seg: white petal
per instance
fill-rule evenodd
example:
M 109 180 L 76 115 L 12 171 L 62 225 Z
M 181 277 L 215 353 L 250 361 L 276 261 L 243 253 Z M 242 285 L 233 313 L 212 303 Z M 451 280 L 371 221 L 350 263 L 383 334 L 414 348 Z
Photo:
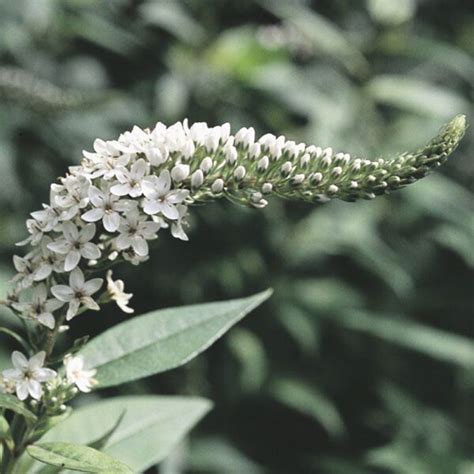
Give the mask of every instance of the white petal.
M 23 380 L 24 376 L 24 374 L 22 370 L 16 369 L 7 369 L 2 372 L 2 376 L 6 379 L 14 381 L 19 381 Z
M 120 218 L 119 214 L 114 212 L 114 213 L 104 215 L 103 220 L 104 228 L 109 232 L 115 232 L 119 228 L 120 222 Z
M 92 185 L 89 189 L 89 197 L 93 205 L 97 207 L 103 207 L 104 203 L 104 196 L 102 192 L 96 187 Z
M 161 204 L 158 202 L 153 200 L 145 199 L 143 207 L 145 213 L 149 215 L 153 215 L 161 211 Z
M 22 353 L 18 351 L 14 351 L 12 354 L 11 358 L 13 365 L 16 369 L 23 370 L 27 369 L 28 365 L 28 360 Z
M 128 195 L 131 189 L 130 185 L 127 183 L 125 184 L 117 184 L 113 186 L 112 186 L 110 190 L 112 194 L 119 196 L 123 196 Z
M 53 370 L 48 368 L 40 368 L 36 370 L 35 370 L 33 375 L 35 379 L 39 382 L 45 382 L 50 380 L 56 377 L 57 373 Z
M 71 248 L 71 243 L 65 239 L 61 239 L 54 242 L 49 243 L 47 246 L 48 249 L 54 252 L 62 254 L 67 254 Z
M 89 242 L 84 244 L 83 245 L 81 249 L 81 253 L 84 258 L 91 259 L 96 259 L 100 258 L 101 254 L 101 252 L 97 245 Z
M 37 318 L 40 323 L 45 326 L 52 330 L 54 329 L 55 325 L 55 320 L 54 316 L 50 313 L 41 313 Z
M 68 286 L 64 285 L 56 285 L 51 288 L 51 293 L 59 300 L 63 302 L 70 302 L 72 298 L 73 300 L 74 295 L 74 291 Z
M 41 281 L 45 279 L 51 275 L 53 269 L 51 265 L 47 264 L 43 264 L 34 272 L 33 277 L 34 281 Z
M 82 219 L 87 222 L 95 222 L 101 219 L 104 215 L 104 210 L 100 208 L 95 208 L 88 211 L 81 216 Z
M 80 233 L 79 240 L 81 243 L 85 243 L 90 241 L 94 236 L 96 232 L 96 228 L 95 224 L 90 223 L 85 226 L 84 227 Z
M 146 240 L 141 237 L 136 237 L 132 239 L 132 247 L 136 254 L 143 257 L 143 256 L 147 256 L 148 254 L 149 249 Z
M 29 392 L 28 381 L 24 380 L 16 384 L 16 392 L 17 396 L 21 401 L 25 400 L 28 396 Z
M 76 226 L 71 222 L 63 222 L 62 229 L 64 235 L 67 240 L 71 241 L 75 241 L 78 239 L 79 233 L 79 232 Z
M 68 310 L 66 315 L 66 319 L 67 321 L 71 320 L 75 315 L 76 317 L 80 304 L 80 303 L 78 299 L 74 299 L 70 301 Z
M 31 378 L 28 382 L 28 390 L 31 397 L 37 400 L 40 400 L 42 394 L 42 390 L 41 386 L 39 382 Z
M 69 272 L 76 268 L 81 258 L 81 253 L 76 249 L 72 249 L 67 255 L 65 260 L 64 269 L 67 272 Z
M 161 203 L 161 213 L 166 217 L 171 220 L 175 220 L 179 218 L 179 213 L 175 206 L 172 205 L 166 202 Z
M 167 170 L 163 170 L 160 174 L 160 175 L 156 183 L 156 189 L 157 193 L 161 196 L 165 195 L 170 189 L 171 185 L 171 179 L 170 172 Z
M 78 267 L 71 272 L 69 280 L 70 286 L 73 290 L 78 291 L 82 289 L 84 285 L 84 276 L 82 271 Z
M 30 359 L 28 363 L 28 368 L 31 372 L 32 371 L 36 370 L 43 366 L 45 359 L 46 355 L 46 351 L 40 351 L 32 357 Z
M 100 306 L 97 303 L 93 298 L 87 296 L 83 296 L 82 298 L 81 296 L 81 303 L 85 306 L 91 310 L 96 310 L 96 311 L 100 310 Z
M 84 293 L 90 296 L 91 295 L 97 292 L 101 287 L 103 283 L 103 279 L 99 278 L 95 278 L 86 282 L 84 286 Z
M 146 174 L 148 167 L 147 163 L 143 159 L 139 159 L 133 164 L 131 169 L 131 173 L 135 178 L 140 179 Z
M 132 242 L 131 238 L 124 234 L 120 234 L 117 238 L 116 243 L 117 248 L 120 250 L 124 250 L 130 247 Z

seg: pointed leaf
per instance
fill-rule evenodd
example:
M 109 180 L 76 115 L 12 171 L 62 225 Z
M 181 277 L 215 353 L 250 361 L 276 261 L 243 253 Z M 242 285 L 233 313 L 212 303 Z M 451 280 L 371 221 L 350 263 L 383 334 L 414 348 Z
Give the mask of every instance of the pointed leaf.
M 75 410 L 69 419 L 58 425 L 45 435 L 42 441 L 47 442 L 59 441 L 84 445 L 88 445 L 105 436 L 117 423 L 117 419 L 125 412 L 123 419 L 115 431 L 105 443 L 101 450 L 131 467 L 134 472 L 142 472 L 163 460 L 176 446 L 196 423 L 207 413 L 211 406 L 210 402 L 205 399 L 194 397 L 133 396 L 103 400 Z M 44 465 L 33 461 L 29 456 L 22 456 L 17 471 L 32 474 L 43 473 Z
M 129 467 L 106 454 L 100 452 L 90 447 L 65 443 L 42 443 L 27 447 L 27 451 L 30 456 L 44 463 L 63 468 L 92 473 L 109 472 L 119 474 L 124 474 L 133 472 Z
M 98 369 L 97 379 L 100 387 L 113 386 L 165 371 L 185 364 L 207 348 L 220 337 L 233 325 L 270 296 L 272 291 L 268 290 L 251 297 L 223 302 L 210 303 L 155 311 L 120 324 L 110 329 L 89 342 L 80 353 L 89 367 Z

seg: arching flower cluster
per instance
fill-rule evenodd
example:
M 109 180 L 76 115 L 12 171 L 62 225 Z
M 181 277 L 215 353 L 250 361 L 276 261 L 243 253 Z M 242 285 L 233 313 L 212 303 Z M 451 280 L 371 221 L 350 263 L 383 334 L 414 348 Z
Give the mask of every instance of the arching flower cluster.
M 323 202 L 336 198 L 352 201 L 361 198 L 369 199 L 415 181 L 440 164 L 456 147 L 464 132 L 466 120 L 460 115 L 449 123 L 435 140 L 418 152 L 401 155 L 395 159 L 371 161 L 352 157 L 346 153 L 336 153 L 331 149 L 298 143 L 269 133 L 257 139 L 254 128 L 242 128 L 233 136 L 229 124 L 211 127 L 204 123 L 179 122 L 169 127 L 159 122 L 152 130 L 135 127 L 115 140 L 95 140 L 92 152 L 84 152 L 84 159 L 79 166 L 70 167 L 67 175 L 50 186 L 50 202 L 31 215 L 27 222 L 28 238 L 18 245 L 29 245 L 32 249 L 24 257 L 14 256 L 16 289 L 8 296 L 7 304 L 19 317 L 35 323 L 44 344 L 50 335 L 68 328 L 63 324 L 86 310 L 99 310 L 102 303 L 113 301 L 125 312 L 133 312 L 129 305 L 132 294 L 125 293 L 124 283 L 107 273 L 105 290 L 103 274 L 112 261 L 125 261 L 138 264 L 148 259 L 150 242 L 156 240 L 161 229 L 168 229 L 175 238 L 187 241 L 186 229 L 189 205 L 223 197 L 242 204 L 259 208 L 266 206 L 269 195 L 315 202 Z M 38 384 L 33 383 L 15 390 L 22 398 L 27 392 L 35 399 L 38 394 Z M 14 362 L 16 370 L 23 370 L 26 362 L 16 354 Z M 41 384 L 47 375 L 41 371 L 31 379 Z M 18 377 L 8 373 L 2 385 L 16 382 Z M 44 358 L 32 359 L 32 368 L 39 368 Z

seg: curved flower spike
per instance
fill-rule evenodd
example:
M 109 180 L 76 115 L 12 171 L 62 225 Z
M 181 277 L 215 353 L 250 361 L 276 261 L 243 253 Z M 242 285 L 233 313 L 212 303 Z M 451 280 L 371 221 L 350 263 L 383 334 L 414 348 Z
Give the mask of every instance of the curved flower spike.
M 18 285 L 16 297 L 27 287 L 39 284 L 32 276 L 41 274 L 45 264 L 44 247 L 53 252 L 48 258 L 47 285 L 53 295 L 61 302 L 69 304 L 65 319 L 70 320 L 78 313 L 80 306 L 97 311 L 102 298 L 94 296 L 102 284 L 102 279 L 85 280 L 91 273 L 109 266 L 111 260 L 120 259 L 136 264 L 148 259 L 149 241 L 156 239 L 161 229 L 169 228 L 172 236 L 187 241 L 185 230 L 188 206 L 222 198 L 260 209 L 267 204 L 267 197 L 273 195 L 287 199 L 322 202 L 335 198 L 346 200 L 369 199 L 413 183 L 444 162 L 457 146 L 466 129 L 465 116 L 457 116 L 443 128 L 435 138 L 420 150 L 402 154 L 392 159 L 369 160 L 352 157 L 348 154 L 288 140 L 283 136 L 265 135 L 257 139 L 253 128 L 243 128 L 232 136 L 229 123 L 212 128 L 201 122 L 189 126 L 186 120 L 168 127 L 159 122 L 152 131 L 136 127 L 112 141 L 95 140 L 93 152 L 85 152 L 81 165 L 69 168 L 69 174 L 51 187 L 51 204 L 43 206 L 46 211 L 33 213 L 28 226 L 31 236 L 28 240 L 34 249 L 23 258 L 15 257 Z M 124 311 L 132 311 L 127 305 L 130 298 L 120 280 L 113 282 L 109 279 L 110 298 L 115 300 Z M 66 276 L 61 273 L 69 273 L 69 286 L 65 285 Z M 49 326 L 54 326 L 50 317 Z

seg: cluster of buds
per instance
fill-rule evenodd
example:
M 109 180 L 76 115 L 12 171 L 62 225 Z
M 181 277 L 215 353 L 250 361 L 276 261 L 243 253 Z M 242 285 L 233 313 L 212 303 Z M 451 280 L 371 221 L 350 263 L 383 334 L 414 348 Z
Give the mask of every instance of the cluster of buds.
M 24 257 L 14 256 L 14 264 L 18 273 L 14 279 L 16 285 L 6 303 L 18 316 L 38 325 L 37 347 L 47 346 L 52 335 L 68 328 L 63 324 L 86 310 L 98 310 L 101 304 L 114 300 L 124 312 L 134 312 L 128 305 L 132 295 L 124 292 L 124 284 L 107 273 L 106 288 L 102 290 L 104 272 L 113 262 L 124 261 L 139 264 L 148 258 L 150 241 L 156 240 L 161 229 L 168 229 L 175 238 L 187 240 L 185 230 L 189 206 L 221 198 L 256 208 L 265 208 L 269 196 L 313 202 L 325 202 L 334 198 L 350 201 L 373 198 L 416 181 L 441 164 L 456 147 L 465 130 L 465 117 L 458 116 L 445 126 L 438 136 L 424 148 L 414 153 L 405 153 L 393 159 L 372 161 L 352 157 L 346 153 L 335 153 L 332 149 L 299 143 L 269 134 L 256 138 L 254 128 L 242 128 L 233 136 L 229 124 L 209 128 L 206 123 L 179 122 L 169 127 L 159 122 L 152 130 L 135 127 L 115 140 L 106 141 L 96 139 L 93 152 L 84 152 L 84 159 L 79 166 L 70 167 L 67 175 L 51 185 L 50 202 L 32 214 L 27 223 L 29 237 L 18 245 L 29 245 L 32 249 Z M 34 392 L 15 389 L 19 397 L 29 393 L 35 399 L 39 392 L 36 383 Z M 81 390 L 90 386 L 75 384 Z M 6 381 L 13 379 L 4 373 Z

